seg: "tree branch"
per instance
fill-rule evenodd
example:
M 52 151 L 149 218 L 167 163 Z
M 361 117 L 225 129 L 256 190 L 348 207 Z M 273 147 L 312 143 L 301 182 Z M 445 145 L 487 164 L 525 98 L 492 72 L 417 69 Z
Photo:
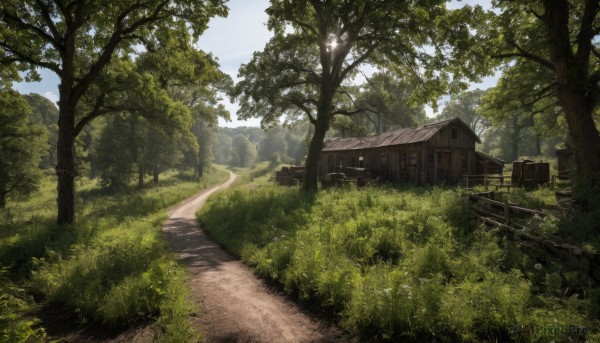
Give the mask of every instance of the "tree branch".
M 97 99 L 94 107 L 91 112 L 80 120 L 76 125 L 74 129 L 75 136 L 78 136 L 85 126 L 94 119 L 105 113 L 111 112 L 107 110 L 104 111 L 102 110 L 106 96 L 106 93 L 102 93 Z
M 50 12 L 48 6 L 44 2 L 40 0 L 36 0 L 36 2 L 41 11 L 42 16 L 46 25 L 49 29 L 52 35 L 52 36 L 57 43 L 60 41 L 61 35 L 51 17 Z
M 17 17 L 6 11 L 3 11 L 3 16 L 7 19 L 11 21 L 18 27 L 22 29 L 27 31 L 31 31 L 37 36 L 41 38 L 45 41 L 52 44 L 56 49 L 60 50 L 61 46 L 59 42 L 56 39 L 41 28 L 29 23 L 24 22 L 22 19 Z
M 294 105 L 307 114 L 309 120 L 312 124 L 316 124 L 316 120 L 313 116 L 311 111 L 310 110 L 305 104 L 305 103 L 297 99 L 290 99 L 290 103 Z M 310 99 L 305 99 L 305 102 L 310 102 Z
M 524 53 L 518 52 L 520 53 L 509 53 L 493 55 L 490 57 L 495 58 L 512 58 L 519 57 L 527 59 L 537 63 L 545 67 L 554 71 L 554 65 L 549 61 L 545 59 L 535 55 L 528 53 Z
M 29 54 L 15 50 L 12 46 L 9 46 L 6 42 L 2 41 L 0 43 L 0 47 L 2 47 L 13 54 L 16 57 L 7 59 L 14 61 L 12 62 L 18 61 L 28 63 L 33 65 L 51 70 L 60 76 L 62 71 L 56 63 L 38 61 L 31 58 Z
M 102 69 L 108 64 L 114 51 L 124 36 L 132 33 L 141 26 L 157 20 L 162 19 L 159 15 L 162 10 L 168 3 L 168 1 L 164 1 L 158 5 L 151 16 L 138 20 L 125 29 L 121 28 L 122 22 L 130 13 L 136 9 L 143 7 L 143 5 L 139 4 L 131 7 L 119 16 L 115 24 L 115 31 L 112 35 L 108 43 L 104 47 L 102 53 L 96 62 L 91 67 L 88 73 L 83 76 L 81 80 L 73 88 L 73 95 L 75 99 L 78 99 L 89 87 L 94 80 L 99 74 Z
M 340 115 L 351 116 L 355 114 L 360 113 L 366 111 L 363 109 L 358 109 L 353 111 L 343 110 L 339 109 L 341 110 L 336 110 L 331 112 L 331 115 Z

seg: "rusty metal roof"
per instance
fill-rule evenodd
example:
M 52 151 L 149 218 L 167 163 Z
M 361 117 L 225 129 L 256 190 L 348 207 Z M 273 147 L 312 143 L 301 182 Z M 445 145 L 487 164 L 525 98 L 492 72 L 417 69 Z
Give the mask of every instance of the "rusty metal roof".
M 479 151 L 477 151 L 475 152 L 476 156 L 485 161 L 493 163 L 493 164 L 502 165 L 506 164 L 506 162 L 500 159 L 487 154 Z
M 459 124 L 463 126 L 468 132 L 472 134 L 477 142 L 481 142 L 477 136 L 463 121 L 458 118 L 455 118 L 412 128 L 404 128 L 391 131 L 372 136 L 364 137 L 334 138 L 325 141 L 323 151 L 333 151 L 360 150 L 388 146 L 420 143 L 428 140 L 432 137 L 444 127 L 452 123 Z

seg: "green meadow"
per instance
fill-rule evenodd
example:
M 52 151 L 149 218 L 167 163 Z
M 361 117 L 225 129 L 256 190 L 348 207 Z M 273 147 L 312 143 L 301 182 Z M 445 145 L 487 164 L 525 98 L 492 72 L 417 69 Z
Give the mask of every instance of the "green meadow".
M 398 189 L 387 187 L 356 189 L 331 188 L 314 195 L 303 195 L 295 188 L 271 186 L 266 181 L 251 189 L 241 186 L 214 196 L 199 213 L 199 219 L 212 238 L 255 269 L 256 273 L 279 284 L 281 288 L 302 302 L 315 304 L 336 318 L 344 329 L 364 341 L 515 342 L 570 342 L 585 337 L 581 333 L 585 329 L 587 342 L 600 341 L 600 288 L 574 266 L 539 254 L 525 253 L 522 245 L 496 229 L 489 229 L 479 225 L 469 215 L 466 199 L 458 189 L 405 187 Z M 541 190 L 529 194 L 530 203 L 549 201 L 548 192 Z M 514 190 L 508 197 L 522 197 L 522 190 Z M 567 328 L 581 329 L 570 335 Z
M 225 181 L 229 175 L 223 168 L 216 168 L 197 181 L 190 176 L 173 172 L 165 174 L 158 186 L 148 185 L 142 189 L 131 187 L 115 192 L 109 192 L 98 187 L 95 181 L 84 179 L 78 181 L 76 224 L 68 226 L 55 225 L 55 181 L 48 177 L 40 189 L 29 201 L 11 201 L 2 218 L 0 229 L 0 341 L 43 341 L 48 339 L 44 325 L 36 316 L 47 308 L 60 309 L 60 314 L 78 326 L 97 325 L 109 331 L 118 332 L 134 325 L 155 322 L 155 339 L 166 342 L 197 341 L 201 336 L 186 322 L 189 315 L 198 311 L 186 301 L 185 270 L 178 264 L 161 236 L 161 227 L 166 218 L 168 208 L 202 189 Z

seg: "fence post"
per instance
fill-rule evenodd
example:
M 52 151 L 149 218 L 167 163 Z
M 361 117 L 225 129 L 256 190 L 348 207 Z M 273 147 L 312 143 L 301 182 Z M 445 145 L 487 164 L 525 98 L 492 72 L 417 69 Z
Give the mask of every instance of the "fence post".
M 510 213 L 510 207 L 509 202 L 507 197 L 504 204 L 504 208 L 505 224 L 508 225 L 509 225 L 510 221 L 510 217 L 509 219 Z
M 484 175 L 484 179 L 485 191 L 488 191 L 488 186 L 487 175 Z

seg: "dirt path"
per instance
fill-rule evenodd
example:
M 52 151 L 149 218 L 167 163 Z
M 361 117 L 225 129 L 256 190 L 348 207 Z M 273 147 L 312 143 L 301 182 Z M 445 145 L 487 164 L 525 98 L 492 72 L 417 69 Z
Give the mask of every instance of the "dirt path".
M 171 211 L 169 220 L 165 224 L 163 230 L 168 241 L 180 260 L 186 264 L 191 277 L 189 284 L 192 300 L 200 306 L 201 314 L 197 321 L 208 342 L 344 342 L 340 331 L 334 327 L 314 320 L 304 313 L 292 302 L 268 288 L 263 281 L 257 278 L 250 269 L 227 253 L 205 235 L 197 226 L 196 213 L 210 195 L 231 185 L 237 177 L 231 172 L 229 180 L 221 185 L 199 193 Z

